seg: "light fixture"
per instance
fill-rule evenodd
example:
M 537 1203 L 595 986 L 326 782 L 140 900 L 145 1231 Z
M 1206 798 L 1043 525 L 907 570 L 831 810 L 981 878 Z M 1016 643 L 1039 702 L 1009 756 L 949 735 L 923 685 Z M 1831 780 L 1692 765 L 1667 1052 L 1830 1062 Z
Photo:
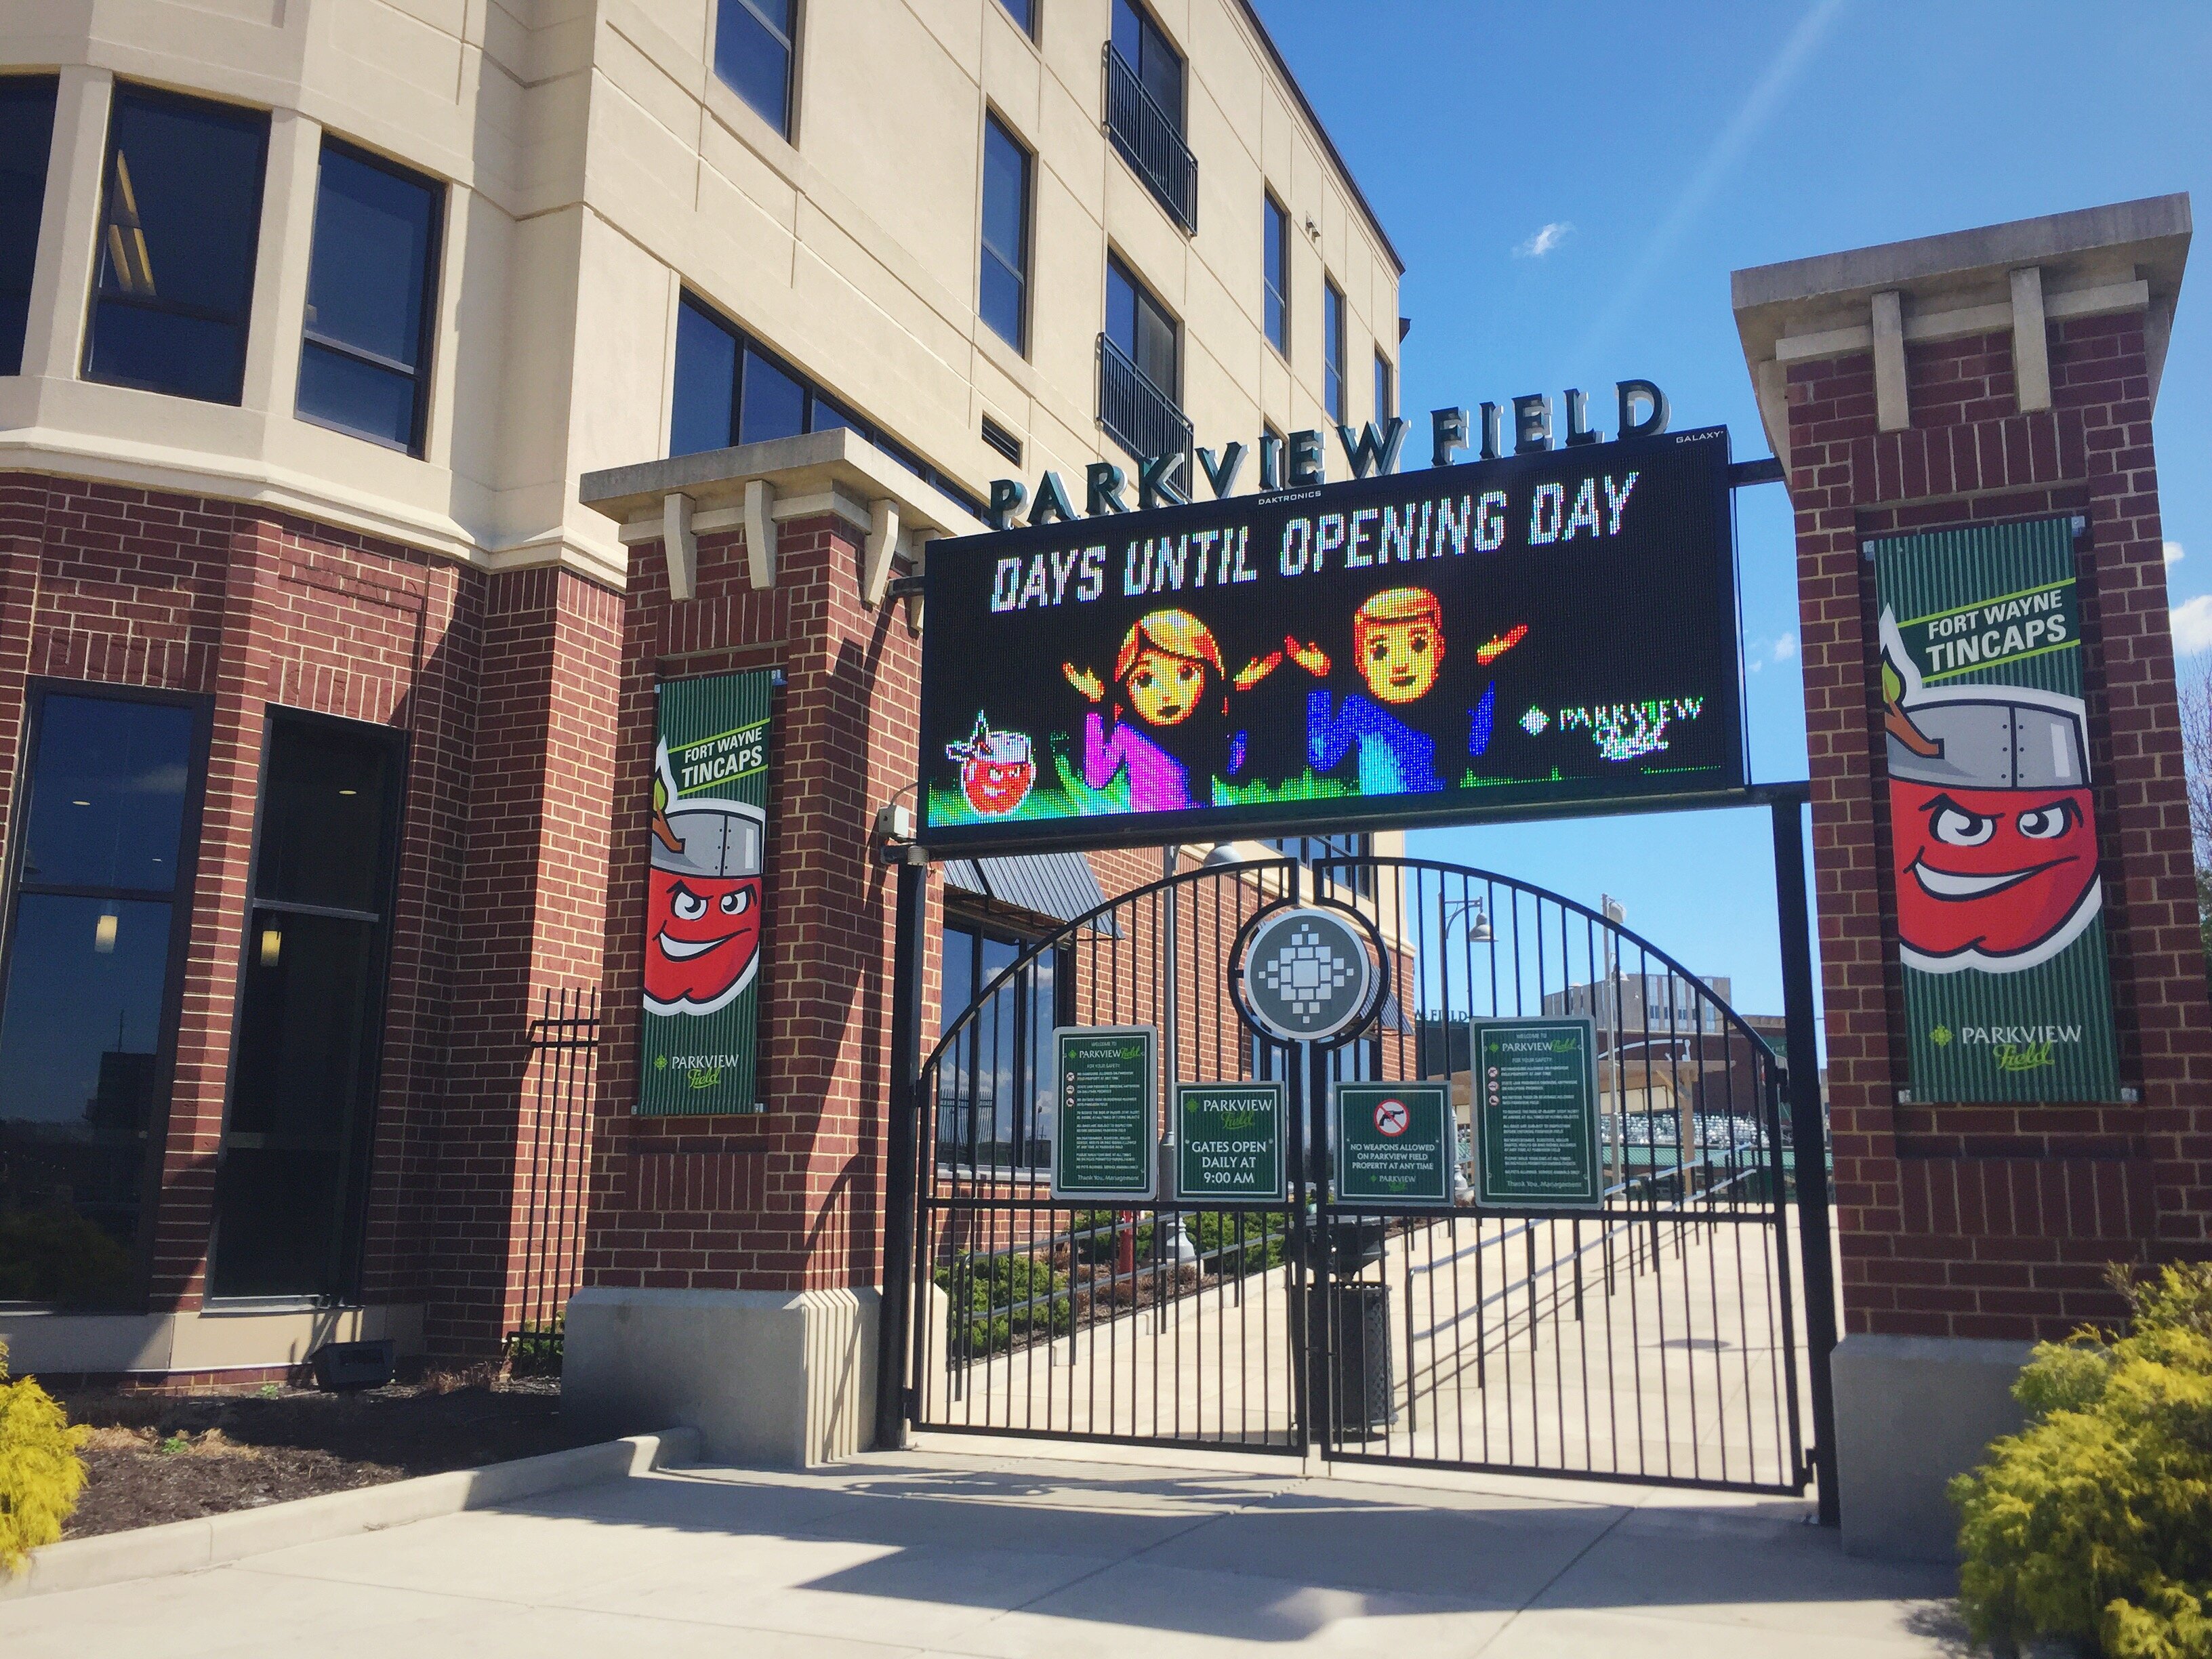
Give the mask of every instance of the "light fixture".
M 1200 869 L 1216 869 L 1237 866 L 1244 862 L 1244 859 L 1233 842 L 1224 842 L 1217 844 L 1208 851 L 1201 861 Z
M 88 799 L 74 799 L 71 805 L 81 807 L 88 807 L 91 804 Z
M 119 925 L 119 917 L 111 911 L 101 914 L 96 920 L 94 945 L 96 954 L 112 954 L 114 950 Z
M 275 969 L 280 964 L 282 941 L 281 930 L 274 926 L 263 930 L 260 940 L 259 951 L 260 965 L 266 969 Z
M 1482 900 L 1479 897 L 1474 901 L 1474 920 L 1468 932 L 1469 942 L 1475 944 L 1489 944 L 1494 942 L 1494 932 L 1490 922 Z
M 340 796 L 344 797 L 355 796 L 357 793 L 356 789 L 349 787 L 342 787 L 337 792 Z

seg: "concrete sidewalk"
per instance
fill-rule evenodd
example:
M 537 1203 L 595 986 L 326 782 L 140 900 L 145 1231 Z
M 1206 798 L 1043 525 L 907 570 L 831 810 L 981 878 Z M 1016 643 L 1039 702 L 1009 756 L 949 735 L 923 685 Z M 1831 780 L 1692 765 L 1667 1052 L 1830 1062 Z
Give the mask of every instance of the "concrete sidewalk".
M 398 1656 L 705 1655 L 816 1659 L 927 1654 L 1098 1659 L 1261 1652 L 1345 1654 L 1723 1659 L 1787 1652 L 1798 1659 L 1959 1652 L 1947 1571 L 1848 1560 L 1797 1502 L 1384 1470 L 1303 1480 L 1288 1460 L 1175 1458 L 1173 1462 L 1088 1461 L 1017 1444 L 942 1440 L 804 1474 L 703 1468 L 665 1470 L 360 1536 L 301 1545 L 207 1571 L 0 1603 L 0 1650 L 14 1659 L 253 1654 Z

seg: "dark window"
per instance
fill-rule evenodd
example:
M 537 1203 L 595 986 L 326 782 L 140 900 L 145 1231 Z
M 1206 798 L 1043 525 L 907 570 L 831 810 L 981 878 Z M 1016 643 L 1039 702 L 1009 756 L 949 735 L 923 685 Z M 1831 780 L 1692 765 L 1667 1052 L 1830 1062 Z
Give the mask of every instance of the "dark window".
M 160 1165 L 191 860 L 196 844 L 204 726 L 198 705 L 33 689 L 19 823 L 23 832 L 9 917 L 4 1009 L 0 1009 L 0 1299 L 95 1307 L 126 1305 L 137 1291 L 149 1189 Z
M 1036 0 L 1000 0 L 1006 10 L 1021 29 L 1033 38 L 1036 33 Z
M 1287 212 L 1272 196 L 1263 197 L 1264 233 L 1264 322 L 1267 337 L 1279 352 L 1289 356 L 1288 300 L 1290 282 L 1289 264 L 1289 227 Z
M 1325 361 L 1325 406 L 1331 419 L 1341 424 L 1346 419 L 1346 323 L 1344 295 L 1330 282 L 1326 288 L 1324 357 Z
M 984 148 L 979 309 L 986 323 L 1018 351 L 1025 349 L 1025 304 L 1028 272 L 1028 230 L 1030 159 L 1029 154 L 994 116 L 987 116 Z
M 1394 410 L 1393 369 L 1389 361 L 1378 352 L 1375 357 L 1374 417 L 1378 424 L 1389 420 Z
M 383 980 L 404 761 L 397 734 L 379 726 L 272 710 L 269 727 L 229 1106 L 218 1171 L 210 1292 L 217 1296 L 337 1297 L 351 1288 L 366 1193 L 367 1159 L 382 1038 Z
M 420 455 L 426 410 L 443 186 L 434 181 L 387 164 L 326 137 L 322 147 L 296 410 L 303 419 Z
M 1023 447 L 1018 438 L 988 415 L 981 416 L 980 434 L 984 442 L 996 453 L 1018 467 L 1022 460 Z
M 793 55 L 793 16 L 794 0 L 719 0 L 714 56 L 715 73 L 781 133 L 788 138 Z
M 985 1171 L 1048 1167 L 1054 1115 L 1049 1059 L 1051 1032 L 1055 1024 L 1072 1023 L 1072 952 L 1061 948 L 1040 953 L 976 1011 L 939 1063 L 938 1154 L 940 1164 Z M 1029 940 L 981 922 L 952 915 L 944 924 L 941 1031 L 949 1030 L 977 996 L 1029 947 Z
M 1334 836 L 1267 838 L 1263 843 L 1311 868 L 1322 866 L 1318 877 L 1339 890 L 1348 886 L 1362 896 L 1372 896 L 1376 890 L 1376 869 L 1370 862 L 1340 863 L 1335 860 L 1364 860 L 1372 854 L 1372 837 L 1365 833 L 1350 833 Z
M 1161 113 L 1180 133 L 1183 118 L 1183 60 L 1151 16 L 1130 0 L 1114 0 L 1111 44 L 1131 69 Z
M 1178 385 L 1176 325 L 1169 314 L 1118 259 L 1109 257 L 1107 283 L 1106 333 L 1155 387 L 1173 401 Z
M 679 305 L 669 452 L 673 456 L 838 428 L 853 430 L 955 501 L 972 515 L 981 517 L 981 505 L 975 498 L 781 364 L 687 292 Z
M 27 303 L 33 274 L 55 112 L 57 82 L 53 77 L 0 77 L 0 374 L 19 374 L 27 316 Z
M 100 251 L 83 362 L 86 379 L 214 402 L 239 402 L 254 277 L 268 125 L 267 114 L 119 85 L 114 93 L 100 229 Z

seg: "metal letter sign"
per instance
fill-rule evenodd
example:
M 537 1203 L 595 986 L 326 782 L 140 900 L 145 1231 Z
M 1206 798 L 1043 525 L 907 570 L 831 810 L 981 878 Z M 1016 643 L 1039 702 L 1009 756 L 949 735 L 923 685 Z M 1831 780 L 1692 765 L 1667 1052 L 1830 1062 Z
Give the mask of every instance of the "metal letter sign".
M 658 689 L 658 741 L 652 793 L 643 981 L 641 1115 L 690 1115 L 764 1110 L 756 1086 L 757 981 L 764 908 L 763 860 L 773 675 L 769 670 L 663 683 Z
M 1150 1026 L 1056 1028 L 1052 1035 L 1059 1115 L 1053 1143 L 1050 1192 L 1054 1199 L 1100 1203 L 1149 1202 L 1156 1193 L 1158 1154 L 1157 1030 Z
M 1331 1085 L 1337 1158 L 1334 1201 L 1342 1206 L 1369 1200 L 1395 1204 L 1450 1205 L 1456 1161 L 1456 1128 L 1447 1083 L 1359 1084 L 1340 1082 Z
M 1284 1202 L 1287 1198 L 1283 1085 L 1269 1081 L 1182 1084 L 1176 1086 L 1176 1198 L 1181 1200 Z
M 1744 785 L 1746 763 L 1726 430 L 1711 428 L 1030 527 L 932 545 L 924 576 L 928 619 L 922 666 L 922 842 L 943 852 L 1123 844 L 1389 820 L 1463 820 L 1495 813 L 1719 793 Z
M 1238 1004 L 1249 1024 L 1279 1041 L 1326 1042 L 1364 1026 L 1373 1010 L 1379 985 L 1362 925 L 1352 914 L 1328 907 L 1284 908 L 1263 917 L 1253 931 L 1236 975 Z
M 2118 1100 L 2119 1073 L 2104 932 L 2072 521 L 2065 517 L 1876 540 L 1882 693 L 1898 944 L 1908 1030 L 1911 1099 L 1917 1103 Z
M 1480 1204 L 1523 1209 L 1595 1209 L 1602 1204 L 1594 1021 L 1587 1018 L 1483 1022 L 1475 1026 L 1476 1191 Z

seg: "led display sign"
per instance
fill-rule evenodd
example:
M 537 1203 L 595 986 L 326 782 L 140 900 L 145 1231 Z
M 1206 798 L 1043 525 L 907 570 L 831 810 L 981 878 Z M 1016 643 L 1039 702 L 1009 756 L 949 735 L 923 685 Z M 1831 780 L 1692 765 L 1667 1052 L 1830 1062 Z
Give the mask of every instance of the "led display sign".
M 923 842 L 939 849 L 1101 844 L 1562 810 L 1740 789 L 1746 772 L 1727 433 L 1717 429 L 1619 440 L 1325 486 L 1061 522 L 933 544 L 927 563 L 921 743 Z

